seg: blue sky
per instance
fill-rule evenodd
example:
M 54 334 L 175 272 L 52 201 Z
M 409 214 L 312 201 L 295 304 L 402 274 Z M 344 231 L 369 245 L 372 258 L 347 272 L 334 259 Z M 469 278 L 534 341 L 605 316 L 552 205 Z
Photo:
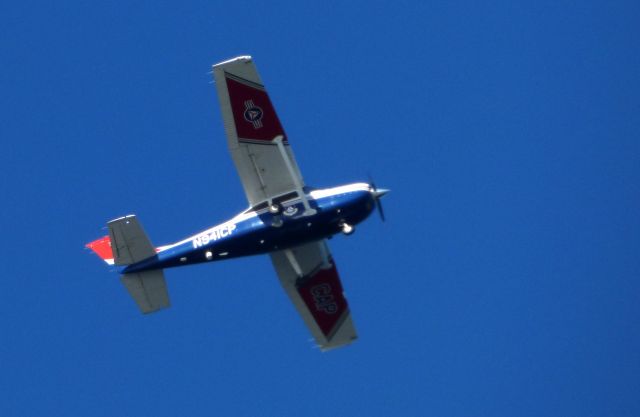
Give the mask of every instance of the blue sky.
M 0 415 L 165 416 L 237 415 L 632 416 L 640 415 L 640 220 L 638 215 L 640 174 L 640 3 L 631 1 L 447 2 L 136 2 L 132 3 L 58 2 L 4 2 L 0 7 L 1 214 L 0 271 Z M 229 156 L 209 65 L 244 53 L 253 55 L 288 134 L 307 184 L 322 187 L 375 178 L 378 184 L 393 190 L 384 200 L 388 222 L 372 217 L 351 236 L 330 241 L 361 339 L 345 349 L 320 354 L 281 288 L 266 256 L 166 271 L 173 307 L 151 316 L 141 316 L 116 276 L 82 245 L 104 234 L 105 221 L 126 214 L 137 213 L 154 244 L 166 244 L 221 221 L 245 208 L 245 197 Z

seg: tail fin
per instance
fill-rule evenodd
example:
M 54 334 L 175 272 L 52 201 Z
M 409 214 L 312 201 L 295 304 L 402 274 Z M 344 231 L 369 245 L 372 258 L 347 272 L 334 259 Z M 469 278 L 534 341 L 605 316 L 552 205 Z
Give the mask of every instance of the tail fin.
M 111 241 L 109 236 L 105 236 L 85 245 L 86 248 L 91 249 L 95 253 L 109 265 L 114 265 L 114 259 L 112 250 L 111 245 Z
M 143 260 L 155 255 L 157 251 L 152 244 L 134 215 L 129 215 L 108 222 L 109 235 L 85 245 L 110 265 L 129 265 Z M 122 276 L 122 281 L 129 293 L 143 313 L 150 313 L 170 306 L 166 284 L 162 268 L 134 273 L 127 273 Z

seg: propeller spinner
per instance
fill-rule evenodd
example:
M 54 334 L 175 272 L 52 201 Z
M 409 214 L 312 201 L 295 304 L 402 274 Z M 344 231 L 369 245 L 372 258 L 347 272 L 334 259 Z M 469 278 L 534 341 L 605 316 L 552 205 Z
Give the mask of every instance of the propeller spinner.
M 379 213 L 382 221 L 385 222 L 385 217 L 383 208 L 380 199 L 390 191 L 389 189 L 377 188 L 375 184 L 371 178 L 369 183 L 370 191 L 373 196 Z

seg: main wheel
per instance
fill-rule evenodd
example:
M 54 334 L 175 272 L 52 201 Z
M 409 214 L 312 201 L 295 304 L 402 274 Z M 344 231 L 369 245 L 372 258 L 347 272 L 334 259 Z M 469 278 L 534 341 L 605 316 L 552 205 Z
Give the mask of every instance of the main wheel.
M 275 215 L 276 214 L 280 213 L 281 209 L 280 205 L 279 205 L 275 203 L 269 206 L 269 208 L 268 208 L 270 213 Z

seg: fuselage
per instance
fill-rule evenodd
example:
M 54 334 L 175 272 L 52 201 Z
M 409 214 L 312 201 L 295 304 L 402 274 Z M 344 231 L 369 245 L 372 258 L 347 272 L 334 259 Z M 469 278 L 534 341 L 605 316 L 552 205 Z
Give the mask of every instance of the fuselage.
M 121 272 L 128 273 L 161 268 L 166 268 L 260 254 L 287 249 L 301 244 L 326 238 L 343 231 L 343 224 L 355 225 L 367 218 L 375 207 L 375 197 L 370 186 L 364 183 L 356 183 L 338 187 L 323 189 L 305 189 L 306 198 L 312 210 L 306 210 L 302 198 L 295 192 L 275 198 L 270 202 L 264 202 L 246 210 L 227 221 L 173 244 L 159 247 L 156 256 L 125 267 Z M 269 209 L 269 203 L 277 202 L 280 209 L 278 213 L 272 213 Z

